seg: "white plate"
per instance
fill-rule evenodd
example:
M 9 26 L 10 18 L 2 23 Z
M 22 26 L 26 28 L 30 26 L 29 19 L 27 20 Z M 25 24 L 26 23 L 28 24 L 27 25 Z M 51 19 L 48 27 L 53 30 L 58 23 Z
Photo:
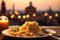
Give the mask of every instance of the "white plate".
M 7 30 L 3 30 L 2 33 L 3 34 L 10 37 L 22 38 L 41 38 L 45 37 L 50 36 L 56 33 L 54 30 L 48 29 L 48 31 L 53 32 L 46 35 L 42 36 L 37 36 L 33 37 L 29 36 L 31 37 L 27 37 L 17 36 L 13 36 L 8 33 L 8 31 L 11 29 L 5 29 Z
M 13 26 L 9 26 L 9 28 L 16 28 L 21 26 L 18 25 L 11 25 Z

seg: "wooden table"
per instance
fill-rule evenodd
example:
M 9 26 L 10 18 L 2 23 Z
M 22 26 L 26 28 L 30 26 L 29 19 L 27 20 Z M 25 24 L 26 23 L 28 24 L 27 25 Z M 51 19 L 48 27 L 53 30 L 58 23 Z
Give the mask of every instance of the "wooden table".
M 56 35 L 60 36 L 60 26 L 40 26 L 44 28 L 48 28 L 56 31 Z M 12 37 L 9 37 L 2 34 L 0 34 L 0 40 L 15 40 L 18 39 L 19 40 L 19 39 L 26 40 L 21 38 L 12 38 Z M 38 40 L 38 39 L 41 39 L 41 40 L 59 40 L 55 38 L 54 37 L 48 36 L 48 37 L 44 37 L 44 38 L 36 38 Z M 59 38 L 60 38 L 60 37 Z M 27 39 L 26 39 L 27 40 Z

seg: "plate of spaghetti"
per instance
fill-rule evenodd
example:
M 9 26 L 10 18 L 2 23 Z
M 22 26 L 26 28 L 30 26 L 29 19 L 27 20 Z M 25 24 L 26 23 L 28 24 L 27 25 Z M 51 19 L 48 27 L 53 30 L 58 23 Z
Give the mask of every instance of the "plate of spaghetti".
M 40 27 L 37 22 L 33 21 L 28 21 L 26 22 L 21 26 L 20 27 L 7 29 L 2 31 L 2 35 L 3 34 L 7 36 L 20 38 L 36 38 L 47 37 L 49 35 L 57 34 L 56 33 L 56 31 L 49 29 Z

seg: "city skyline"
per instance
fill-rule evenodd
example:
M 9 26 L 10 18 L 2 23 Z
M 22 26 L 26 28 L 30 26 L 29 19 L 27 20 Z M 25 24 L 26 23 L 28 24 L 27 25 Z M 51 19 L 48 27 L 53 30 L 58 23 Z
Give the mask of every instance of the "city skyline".
M 52 9 L 55 10 L 60 10 L 60 0 L 24 0 L 26 1 L 22 0 L 13 0 L 15 1 L 11 0 L 4 0 L 6 4 L 6 9 L 8 10 L 13 8 L 13 3 L 15 5 L 15 9 L 18 10 L 25 10 L 25 8 L 29 6 L 29 2 L 31 1 L 32 2 L 34 7 L 36 7 L 37 10 L 45 10 L 49 9 L 49 7 L 50 5 Z M 2 0 L 0 0 L 0 11 L 1 9 L 1 4 Z

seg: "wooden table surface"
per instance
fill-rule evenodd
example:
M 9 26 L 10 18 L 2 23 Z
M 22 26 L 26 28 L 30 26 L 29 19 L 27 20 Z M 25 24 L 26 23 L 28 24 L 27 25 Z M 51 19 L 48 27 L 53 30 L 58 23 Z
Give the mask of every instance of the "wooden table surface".
M 41 26 L 39 27 L 48 28 L 56 31 L 56 35 L 58 35 L 59 37 L 58 38 L 60 39 L 60 26 Z M 6 36 L 2 34 L 0 34 L 0 40 L 11 40 L 22 39 L 20 38 L 14 38 Z M 42 40 L 42 39 L 45 40 L 59 40 L 54 37 L 49 36 L 44 38 L 39 38 Z M 24 38 L 24 40 L 25 40 L 25 39 Z

